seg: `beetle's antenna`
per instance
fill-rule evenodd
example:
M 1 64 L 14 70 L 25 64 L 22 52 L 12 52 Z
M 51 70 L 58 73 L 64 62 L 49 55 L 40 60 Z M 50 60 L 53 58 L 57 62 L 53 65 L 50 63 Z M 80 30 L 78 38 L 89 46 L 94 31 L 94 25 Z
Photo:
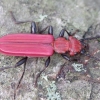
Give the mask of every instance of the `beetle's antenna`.
M 84 53 L 83 55 L 88 56 L 86 57 L 92 58 L 98 61 L 100 61 L 100 59 L 89 54 Z
M 80 39 L 80 41 L 91 40 L 100 38 L 100 36 L 96 36 L 94 37 L 86 38 Z

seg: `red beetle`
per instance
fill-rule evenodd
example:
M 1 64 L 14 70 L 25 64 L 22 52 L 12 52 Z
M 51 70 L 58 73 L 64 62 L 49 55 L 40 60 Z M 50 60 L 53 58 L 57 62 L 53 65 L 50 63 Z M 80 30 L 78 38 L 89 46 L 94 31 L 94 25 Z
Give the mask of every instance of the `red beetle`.
M 35 84 L 36 86 L 37 80 L 40 75 L 48 66 L 50 62 L 50 56 L 53 55 L 54 51 L 62 55 L 65 59 L 69 60 L 73 59 L 70 57 L 80 53 L 84 54 L 86 47 L 87 49 L 87 44 L 83 41 L 86 40 L 100 38 L 100 36 L 89 38 L 85 38 L 86 34 L 86 32 L 83 36 L 83 39 L 79 40 L 73 36 L 75 33 L 71 35 L 70 34 L 67 30 L 63 29 L 61 31 L 58 38 L 54 39 L 53 34 L 53 30 L 52 26 L 46 27 L 43 31 L 39 32 L 41 33 L 47 29 L 48 27 L 48 33 L 47 35 L 41 34 L 36 34 L 37 32 L 37 30 L 35 22 L 32 22 L 31 29 L 31 33 L 33 34 L 23 33 L 19 33 L 9 34 L 4 36 L 0 38 L 0 51 L 1 53 L 13 56 L 22 56 L 26 57 L 20 60 L 20 61 L 16 63 L 15 67 L 17 67 L 23 64 L 24 64 L 24 70 L 22 75 L 18 83 L 17 88 L 18 88 L 25 72 L 25 67 L 27 59 L 27 57 L 48 57 L 48 58 L 45 63 L 45 68 L 38 74 L 36 79 Z M 64 36 L 65 31 L 69 36 L 69 37 L 67 40 Z M 5 68 L 1 68 L 0 70 L 8 69 L 10 67 L 3 67 Z M 70 56 L 69 58 L 66 54 L 67 52 Z
M 25 58 L 16 63 L 15 67 L 16 67 L 26 62 L 28 56 L 29 57 L 48 57 L 48 58 L 45 63 L 45 67 L 40 73 L 38 76 L 40 76 L 41 72 L 43 72 L 48 65 L 49 65 L 50 61 L 50 56 L 52 56 L 54 52 L 54 51 L 62 55 L 62 57 L 63 57 L 68 60 L 72 60 L 71 56 L 73 56 L 80 53 L 84 54 L 86 47 L 87 49 L 87 44 L 84 43 L 84 40 L 88 40 L 93 39 L 100 38 L 100 36 L 89 38 L 85 38 L 86 34 L 86 32 L 83 36 L 83 39 L 79 40 L 76 38 L 72 36 L 76 33 L 73 33 L 72 35 L 64 29 L 62 29 L 60 33 L 58 38 L 54 39 L 53 34 L 53 30 L 52 26 L 47 27 L 40 32 L 41 33 L 45 31 L 48 27 L 48 34 L 36 34 L 37 32 L 37 30 L 35 22 L 32 22 L 31 27 L 31 33 L 33 34 L 23 33 L 19 33 L 9 34 L 4 36 L 0 38 L 0 52 L 7 55 L 16 56 L 24 56 Z M 69 37 L 67 40 L 64 36 L 65 31 L 69 36 Z M 6 68 L 1 68 L 0 70 L 8 68 L 9 67 L 4 67 Z M 66 54 L 67 52 L 70 56 L 69 58 Z
M 79 40 L 77 38 L 73 37 L 73 33 L 71 36 L 65 29 L 62 29 L 60 33 L 58 38 L 54 39 L 53 34 L 53 30 L 52 26 L 47 27 L 42 31 L 46 30 L 48 27 L 48 36 L 46 33 L 45 35 L 43 34 L 36 34 L 36 26 L 35 22 L 32 22 L 31 33 L 33 34 L 25 33 L 19 33 L 9 34 L 4 36 L 0 38 L 0 52 L 7 55 L 16 56 L 38 57 L 48 57 L 53 55 L 54 51 L 57 53 L 62 54 L 64 56 L 65 53 L 68 52 L 70 56 L 73 56 L 79 53 L 83 53 L 82 52 L 85 48 L 87 46 L 84 42 L 84 40 L 90 39 L 92 38 L 86 38 Z M 69 36 L 69 37 L 67 40 L 64 36 L 63 38 L 65 32 L 67 32 Z M 93 38 L 97 38 L 99 37 L 95 37 Z M 67 59 L 69 60 L 68 57 Z M 43 31 L 40 32 L 41 33 Z

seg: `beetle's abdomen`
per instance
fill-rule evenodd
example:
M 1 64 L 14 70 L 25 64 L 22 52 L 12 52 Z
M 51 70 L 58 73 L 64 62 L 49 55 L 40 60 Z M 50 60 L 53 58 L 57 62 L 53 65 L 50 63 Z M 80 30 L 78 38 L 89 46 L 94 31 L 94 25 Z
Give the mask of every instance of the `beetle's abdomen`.
M 4 36 L 0 38 L 0 52 L 8 55 L 17 56 L 25 56 L 40 57 L 50 56 L 52 55 L 54 51 L 53 52 L 53 48 L 51 44 L 54 40 L 53 36 L 51 35 L 46 35 L 34 34 L 30 34 L 26 33 L 28 34 L 23 33 L 23 34 L 21 33 L 19 34 L 11 34 Z
M 74 37 L 70 36 L 69 39 L 69 48 L 70 54 L 71 56 L 75 55 L 75 54 L 80 52 L 82 48 L 81 42 Z
M 64 53 L 69 50 L 69 41 L 62 37 L 60 37 L 56 39 L 55 40 L 53 44 L 55 52 L 60 53 Z

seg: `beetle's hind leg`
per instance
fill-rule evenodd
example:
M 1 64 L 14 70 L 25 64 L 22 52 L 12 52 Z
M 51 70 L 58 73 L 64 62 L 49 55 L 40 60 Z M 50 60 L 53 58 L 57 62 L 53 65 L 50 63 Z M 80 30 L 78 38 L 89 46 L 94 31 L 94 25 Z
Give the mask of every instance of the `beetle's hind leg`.
M 14 90 L 14 100 L 16 99 L 16 92 L 19 87 L 25 73 L 26 64 L 27 60 L 27 57 L 26 57 L 24 58 L 23 58 L 15 64 L 15 68 L 23 64 L 24 64 L 24 68 L 21 76 L 19 80 L 15 89 Z
M 33 22 L 29 20 L 25 21 L 17 21 L 12 11 L 9 11 L 11 15 L 12 19 L 13 20 L 15 24 L 20 24 L 29 22 Z

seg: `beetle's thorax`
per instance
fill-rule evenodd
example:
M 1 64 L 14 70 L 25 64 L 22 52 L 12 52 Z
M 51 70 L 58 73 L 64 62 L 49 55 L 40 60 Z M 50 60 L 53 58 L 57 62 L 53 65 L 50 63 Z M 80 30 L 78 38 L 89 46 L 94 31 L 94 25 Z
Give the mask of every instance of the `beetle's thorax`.
M 76 38 L 72 36 L 70 36 L 69 39 L 69 47 L 70 55 L 72 56 L 78 53 L 80 53 L 80 52 L 82 49 L 82 45 L 80 41 Z
M 58 53 L 64 53 L 69 50 L 69 41 L 67 40 L 63 37 L 58 37 L 60 38 L 55 39 L 54 44 L 53 42 L 54 51 Z
M 72 56 L 80 52 L 82 48 L 82 45 L 80 41 L 74 37 L 73 36 L 69 36 L 69 37 L 68 41 L 66 38 L 62 37 L 60 37 L 56 39 L 55 40 L 53 44 L 53 45 L 55 52 L 59 53 L 63 53 L 70 52 L 68 53 Z

